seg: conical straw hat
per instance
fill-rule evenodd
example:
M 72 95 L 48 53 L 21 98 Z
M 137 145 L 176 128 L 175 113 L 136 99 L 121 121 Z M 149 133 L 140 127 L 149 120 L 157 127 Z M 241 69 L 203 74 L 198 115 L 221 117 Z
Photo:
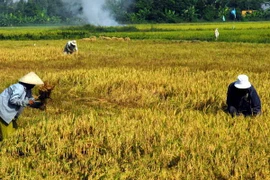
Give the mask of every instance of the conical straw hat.
M 28 84 L 37 85 L 42 85 L 44 84 L 42 80 L 33 72 L 31 72 L 27 74 L 19 79 L 19 83 L 20 82 Z

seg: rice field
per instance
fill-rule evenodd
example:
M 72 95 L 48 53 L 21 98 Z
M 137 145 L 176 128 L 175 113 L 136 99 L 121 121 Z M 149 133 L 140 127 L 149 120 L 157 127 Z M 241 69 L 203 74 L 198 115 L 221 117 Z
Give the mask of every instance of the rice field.
M 77 39 L 79 54 L 63 55 L 62 51 L 67 39 L 49 40 L 1 41 L 0 49 L 1 81 L 0 86 L 2 90 L 30 71 L 37 73 L 42 79 L 56 85 L 45 111 L 26 108 L 18 121 L 19 128 L 10 138 L 0 142 L 0 179 L 7 179 L 193 179 L 270 179 L 270 116 L 269 112 L 270 100 L 269 90 L 270 84 L 270 60 L 268 56 L 270 47 L 268 43 L 254 43 L 211 41 L 183 41 L 163 39 L 132 39 L 128 41 L 106 40 L 97 38 L 96 42 Z M 236 79 L 238 74 L 247 74 L 262 100 L 263 115 L 256 117 L 239 117 L 233 118 L 224 112 L 226 98 L 227 86 Z M 37 94 L 38 86 L 32 91 Z M 261 32 L 259 26 L 257 33 Z

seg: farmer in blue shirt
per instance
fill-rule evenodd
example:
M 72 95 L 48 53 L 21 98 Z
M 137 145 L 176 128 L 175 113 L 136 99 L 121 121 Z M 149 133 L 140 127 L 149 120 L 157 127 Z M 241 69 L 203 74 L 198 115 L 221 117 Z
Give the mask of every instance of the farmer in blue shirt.
M 35 101 L 32 95 L 32 88 L 36 85 L 43 85 L 43 81 L 33 72 L 31 72 L 20 78 L 18 83 L 12 85 L 5 89 L 0 95 L 0 139 L 2 140 L 6 138 L 14 131 L 15 131 L 17 124 L 16 125 L 16 120 L 22 112 L 24 108 L 24 107 L 29 106 L 34 108 L 38 108 L 41 104 Z
M 227 97 L 227 105 L 228 111 L 232 116 L 232 117 L 241 115 L 242 114 L 245 116 L 252 116 L 259 115 L 261 112 L 261 102 L 257 92 L 253 85 L 249 82 L 249 79 L 247 75 L 242 74 L 238 76 L 237 81 L 236 81 L 232 83 L 228 86 Z

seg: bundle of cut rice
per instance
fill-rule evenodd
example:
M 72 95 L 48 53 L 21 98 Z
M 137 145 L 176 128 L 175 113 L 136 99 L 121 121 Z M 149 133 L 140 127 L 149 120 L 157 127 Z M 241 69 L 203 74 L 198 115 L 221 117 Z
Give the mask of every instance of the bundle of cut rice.
M 39 88 L 39 93 L 38 100 L 42 103 L 42 107 L 41 105 L 40 108 L 41 110 L 45 110 L 46 108 L 47 100 L 50 99 L 51 99 L 51 93 L 54 88 L 54 85 L 49 84 L 48 82 L 44 82 L 44 85 Z

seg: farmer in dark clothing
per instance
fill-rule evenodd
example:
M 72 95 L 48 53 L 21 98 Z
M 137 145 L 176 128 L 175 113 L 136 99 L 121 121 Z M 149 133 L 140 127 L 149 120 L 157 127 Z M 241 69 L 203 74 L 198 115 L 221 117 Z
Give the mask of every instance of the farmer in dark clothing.
M 245 116 L 259 115 L 261 112 L 261 102 L 256 90 L 253 85 L 249 82 L 248 76 L 241 74 L 243 75 L 239 75 L 237 81 L 236 81 L 232 83 L 228 86 L 227 97 L 227 105 L 228 111 L 232 116 L 232 117 L 241 115 L 242 114 Z

